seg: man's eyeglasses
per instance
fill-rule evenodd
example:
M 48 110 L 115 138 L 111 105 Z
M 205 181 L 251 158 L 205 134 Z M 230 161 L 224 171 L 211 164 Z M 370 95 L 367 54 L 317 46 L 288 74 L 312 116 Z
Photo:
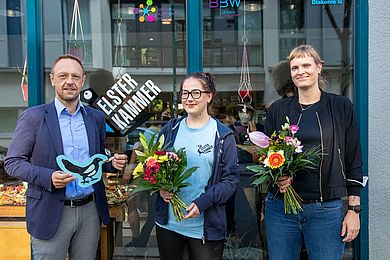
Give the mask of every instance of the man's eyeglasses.
M 191 95 L 193 99 L 199 99 L 201 97 L 202 93 L 211 93 L 208 91 L 203 91 L 198 89 L 194 89 L 190 91 L 185 90 L 181 91 L 181 95 L 180 93 L 182 99 L 188 99 L 189 95 Z
M 81 80 L 82 78 L 82 76 L 81 75 L 72 73 L 73 74 L 65 73 L 61 73 L 59 74 L 53 74 L 56 76 L 61 80 L 67 80 L 69 77 L 70 76 L 73 80 L 74 81 L 76 82 Z

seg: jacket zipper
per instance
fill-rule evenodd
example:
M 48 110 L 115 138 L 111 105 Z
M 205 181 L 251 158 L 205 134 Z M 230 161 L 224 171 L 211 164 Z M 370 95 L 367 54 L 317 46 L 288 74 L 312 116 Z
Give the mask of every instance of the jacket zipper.
M 318 113 L 317 111 L 316 114 L 320 130 L 321 142 L 321 157 L 320 168 L 319 175 L 320 179 L 319 181 L 320 195 L 320 199 L 321 203 L 323 201 L 322 186 L 322 170 L 323 160 L 324 152 L 323 154 L 324 149 L 323 144 L 323 135 L 322 128 L 320 120 Z
M 345 181 L 346 179 L 346 178 L 343 165 L 341 158 L 341 152 L 340 148 L 338 148 L 339 158 L 339 160 L 341 165 L 341 169 L 344 179 Z
M 220 138 L 222 139 L 219 141 L 219 149 L 217 153 L 216 160 L 214 163 L 213 170 L 215 169 L 217 172 L 219 168 L 221 163 L 220 163 L 222 156 L 223 150 L 223 146 L 224 140 L 221 136 Z M 212 179 L 211 177 L 208 184 L 205 188 L 205 191 L 207 191 L 209 186 L 211 185 Z M 202 240 L 202 244 L 205 245 L 205 235 L 203 235 L 201 239 Z M 204 230 L 204 227 L 203 228 Z M 205 231 L 204 232 L 205 234 Z

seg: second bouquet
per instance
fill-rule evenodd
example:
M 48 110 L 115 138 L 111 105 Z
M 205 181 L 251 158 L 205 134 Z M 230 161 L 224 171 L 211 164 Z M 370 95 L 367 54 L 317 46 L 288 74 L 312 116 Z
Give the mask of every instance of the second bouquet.
M 187 207 L 179 195 L 180 190 L 185 187 L 192 185 L 186 181 L 197 169 L 199 167 L 192 167 L 187 170 L 187 157 L 184 147 L 176 151 L 172 148 L 168 150 L 164 146 L 164 135 L 159 136 L 161 137 L 156 142 L 156 134 L 151 137 L 148 142 L 147 138 L 140 132 L 140 141 L 143 151 L 135 150 L 138 162 L 139 162 L 133 172 L 136 187 L 133 191 L 133 193 L 146 190 L 153 192 L 157 192 L 161 190 L 165 190 L 173 194 L 173 198 L 170 201 L 177 222 L 183 220 L 184 216 L 183 210 Z
M 253 132 L 249 133 L 249 137 L 252 142 L 259 147 L 258 153 L 260 154 L 259 165 L 248 166 L 247 168 L 257 173 L 252 184 L 257 185 L 265 183 L 276 185 L 280 176 L 286 176 L 292 178 L 299 172 L 305 174 L 309 174 L 310 170 L 314 170 L 318 165 L 322 152 L 321 147 L 312 147 L 303 151 L 303 146 L 295 135 L 299 130 L 299 125 L 291 125 L 288 117 L 286 117 L 286 123 L 282 126 L 282 130 L 275 132 L 269 137 L 261 132 Z M 284 204 L 285 214 L 292 212 L 296 215 L 298 210 L 303 211 L 301 204 L 302 200 L 290 184 L 284 194 Z

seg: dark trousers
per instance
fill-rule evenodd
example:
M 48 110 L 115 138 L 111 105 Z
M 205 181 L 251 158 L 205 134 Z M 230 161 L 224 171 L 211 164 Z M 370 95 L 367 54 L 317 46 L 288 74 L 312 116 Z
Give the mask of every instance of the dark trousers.
M 183 258 L 185 248 L 188 248 L 189 259 L 194 260 L 217 260 L 222 259 L 223 253 L 224 244 L 224 240 L 213 241 L 205 240 L 204 244 L 201 239 L 190 238 L 169 230 L 156 225 L 156 232 L 159 251 L 160 257 L 161 260 L 182 260 Z

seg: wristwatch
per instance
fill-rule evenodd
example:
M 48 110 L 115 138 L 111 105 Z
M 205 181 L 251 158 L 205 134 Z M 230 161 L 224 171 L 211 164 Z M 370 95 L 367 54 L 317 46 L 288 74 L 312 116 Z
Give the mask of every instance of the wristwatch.
M 360 205 L 352 205 L 354 206 L 348 205 L 348 210 L 351 210 L 357 213 L 358 215 L 361 211 L 361 209 Z

